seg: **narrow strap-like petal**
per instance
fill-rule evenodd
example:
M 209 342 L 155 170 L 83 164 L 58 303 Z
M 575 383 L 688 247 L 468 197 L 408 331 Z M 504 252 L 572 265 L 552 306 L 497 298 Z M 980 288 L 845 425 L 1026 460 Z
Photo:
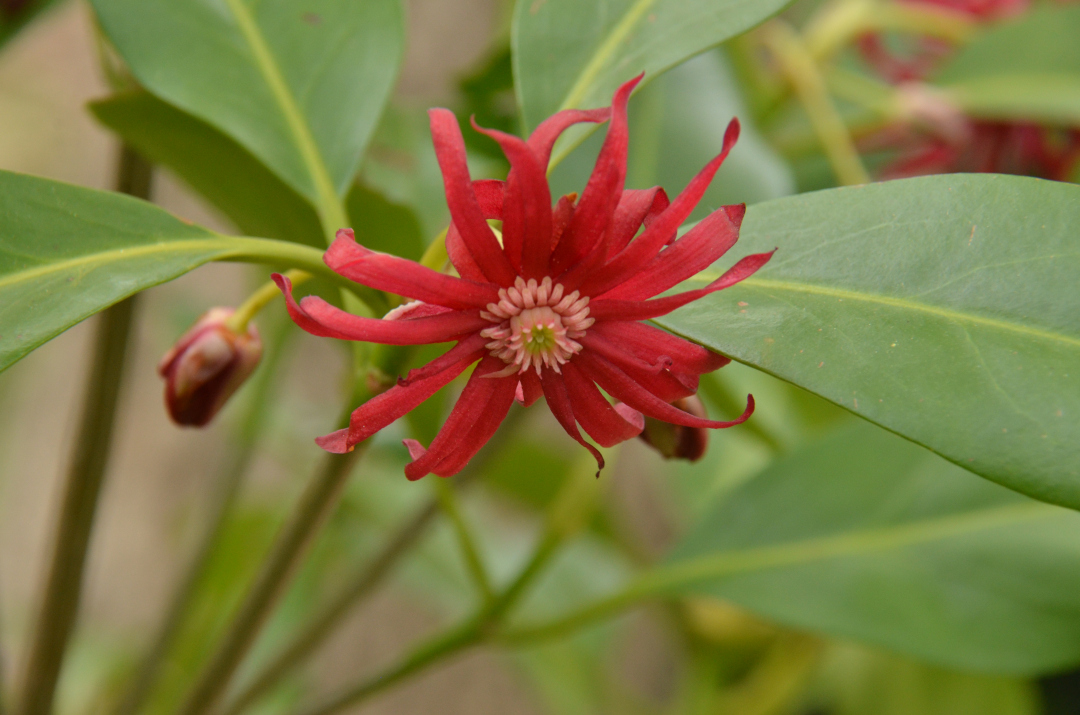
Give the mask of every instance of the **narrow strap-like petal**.
M 295 301 L 290 280 L 279 274 L 273 274 L 273 278 L 285 296 L 288 312 L 296 324 L 308 332 L 318 336 L 394 345 L 416 345 L 446 342 L 491 325 L 476 312 L 450 312 L 435 316 L 406 320 L 373 319 L 354 315 L 340 309 L 315 296 L 308 296 L 298 305 Z
M 737 242 L 745 206 L 737 205 L 717 210 L 701 221 L 687 233 L 661 252 L 652 262 L 628 280 L 612 288 L 597 297 L 625 300 L 645 300 L 666 291 L 710 266 L 727 252 Z M 588 291 L 591 287 L 587 281 L 584 290 Z
M 697 393 L 698 381 L 696 375 L 690 374 L 676 375 L 668 369 L 660 369 L 647 363 L 590 331 L 591 332 L 579 340 L 586 349 L 606 359 L 616 365 L 647 390 L 666 402 L 671 402 Z M 671 364 L 670 358 L 666 358 L 666 366 Z M 664 368 L 663 362 L 659 367 Z
M 712 180 L 737 140 L 740 130 L 738 121 L 733 119 L 726 130 L 722 151 L 699 172 L 666 210 L 654 219 L 642 234 L 632 241 L 601 269 L 590 274 L 587 280 L 589 294 L 597 295 L 629 279 L 651 262 L 690 215 L 701 199 Z
M 355 445 L 373 435 L 417 407 L 458 376 L 470 365 L 483 357 L 482 348 L 468 353 L 457 353 L 453 361 L 444 361 L 438 370 L 429 371 L 422 379 L 414 379 L 406 385 L 399 385 L 374 397 L 356 409 L 352 414 L 349 427 L 315 439 L 318 445 L 331 453 L 344 453 L 350 451 Z
M 508 392 L 510 397 L 507 408 L 512 401 L 517 382 L 514 378 L 488 379 L 484 376 L 502 368 L 505 364 L 497 358 L 489 356 L 482 360 L 474 371 L 449 416 L 428 450 L 424 450 L 420 456 L 416 456 L 416 446 L 410 446 L 410 450 L 414 455 L 414 461 L 405 467 L 406 476 L 411 480 L 419 479 L 436 470 L 439 464 L 459 450 L 471 451 L 473 455 L 484 442 L 470 443 L 472 429 L 482 418 L 493 396 L 500 391 Z M 499 420 L 506 415 L 504 411 Z
M 503 208 L 506 185 L 504 181 L 492 179 L 473 180 L 472 186 L 478 203 L 485 218 L 503 220 Z
M 577 426 L 570 397 L 562 375 L 556 373 L 552 370 L 543 370 L 541 376 L 543 391 L 549 408 L 553 415 L 569 436 L 587 449 L 593 456 L 597 463 L 597 478 L 605 465 L 605 461 L 599 450 L 583 438 Z
M 602 446 L 610 447 L 639 435 L 644 428 L 644 419 L 640 413 L 636 413 L 636 419 L 630 421 L 610 404 L 593 383 L 571 362 L 562 367 L 565 383 L 576 420 L 588 434 Z
M 753 254 L 742 259 L 720 277 L 704 288 L 685 292 L 661 298 L 644 301 L 633 301 L 598 299 L 589 303 L 590 316 L 597 320 L 635 321 L 646 320 L 662 316 L 709 294 L 729 287 L 747 278 L 768 262 L 774 252 Z
M 473 128 L 498 142 L 511 165 L 503 207 L 503 247 L 512 264 L 520 269 L 524 278 L 542 278 L 547 275 L 552 233 L 552 219 L 551 196 L 544 168 L 526 142 L 518 137 L 495 130 L 489 130 L 477 126 L 474 119 Z
M 604 107 L 590 110 L 571 109 L 560 111 L 543 121 L 530 136 L 528 140 L 529 145 L 545 169 L 549 164 L 551 152 L 558 137 L 571 126 L 578 123 L 598 123 L 606 121 L 610 116 L 610 108 Z
M 528 407 L 535 403 L 543 394 L 543 390 L 540 379 L 533 370 L 528 370 L 519 375 L 519 383 L 521 390 L 521 399 L 523 406 Z
M 572 219 L 552 257 L 552 272 L 558 274 L 575 265 L 599 246 L 603 234 L 609 223 L 623 191 L 626 171 L 628 138 L 627 105 L 631 93 L 644 75 L 640 75 L 621 86 L 614 95 L 608 132 L 593 171 L 578 203 Z
M 622 321 L 603 321 L 595 324 L 589 331 L 587 338 L 594 335 L 601 336 L 614 343 L 648 363 L 656 364 L 661 356 L 671 359 L 671 369 L 678 372 L 700 374 L 711 372 L 730 363 L 730 359 L 691 342 L 655 327 L 640 322 Z
M 551 250 L 553 251 L 558 244 L 574 213 L 574 202 L 577 197 L 576 193 L 560 197 L 552 211 L 553 217 Z
M 431 109 L 429 115 L 434 147 L 443 176 L 447 203 L 452 217 L 470 254 L 489 281 L 505 286 L 512 284 L 516 274 L 487 222 L 474 192 L 467 165 L 464 142 L 455 116 L 447 109 Z
M 625 248 L 643 224 L 648 225 L 670 206 L 670 201 L 665 191 L 660 186 L 644 190 L 628 190 L 624 191 L 612 219 L 611 225 L 605 236 L 605 249 L 607 258 L 613 256 Z M 671 232 L 671 239 L 675 238 L 675 232 Z
M 445 243 L 449 260 L 462 278 L 476 282 L 489 282 L 488 278 L 483 273 L 465 244 L 455 224 L 451 223 L 448 228 Z
M 480 359 L 486 351 L 487 338 L 476 333 L 467 337 L 441 356 L 433 360 L 422 367 L 410 370 L 406 376 L 398 378 L 397 383 L 401 386 L 406 386 L 418 381 L 426 379 L 445 370 L 450 366 L 457 364 L 461 359 L 471 358 L 470 363 Z
M 349 279 L 374 289 L 454 309 L 483 308 L 489 303 L 498 302 L 498 288 L 490 283 L 483 284 L 457 278 L 438 272 L 409 260 L 388 254 L 375 252 L 356 243 L 352 229 L 342 229 L 324 255 L 324 260 L 331 269 Z
M 734 426 L 746 421 L 754 411 L 754 401 L 752 395 L 748 396 L 747 408 L 740 417 L 732 421 L 715 421 L 696 417 L 677 408 L 652 394 L 612 363 L 596 355 L 584 352 L 575 357 L 578 365 L 586 375 L 612 396 L 647 415 L 673 424 L 691 427 L 719 429 Z

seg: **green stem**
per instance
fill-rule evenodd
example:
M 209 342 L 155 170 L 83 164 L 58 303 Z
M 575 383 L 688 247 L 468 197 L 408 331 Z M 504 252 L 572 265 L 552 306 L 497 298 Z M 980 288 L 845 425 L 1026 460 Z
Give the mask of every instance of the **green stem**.
M 944 8 L 903 2 L 870 0 L 839 0 L 824 6 L 807 24 L 803 33 L 808 51 L 817 62 L 827 60 L 858 37 L 871 32 L 892 31 L 916 34 L 935 38 L 958 44 L 968 41 L 976 31 L 977 25 L 964 14 Z
M 116 715 L 135 715 L 142 707 L 151 691 L 160 668 L 188 616 L 197 590 L 208 569 L 215 550 L 233 510 L 240 487 L 254 455 L 258 440 L 267 422 L 267 407 L 291 325 L 282 320 L 274 328 L 264 363 L 256 374 L 256 379 L 245 391 L 249 396 L 239 420 L 235 444 L 216 478 L 209 511 L 212 515 L 199 545 L 166 610 L 160 626 L 128 690 L 116 710 Z
M 270 303 L 282 295 L 274 281 L 268 281 L 258 289 L 241 304 L 226 322 L 227 326 L 235 332 L 240 333 L 246 332 L 249 322 L 263 309 Z M 297 269 L 293 269 L 285 272 L 284 276 L 290 280 L 294 287 L 306 281 L 312 277 L 309 273 Z
M 119 393 L 126 357 L 136 298 L 131 297 L 101 312 L 80 425 L 65 483 L 63 500 L 55 534 L 47 579 L 26 661 L 22 689 L 15 707 L 18 715 L 47 715 L 52 712 L 55 690 L 67 645 L 77 617 L 82 591 L 82 579 L 96 510 L 110 453 Z M 151 192 L 152 167 L 127 147 L 122 147 L 120 156 L 117 189 L 147 199 Z
M 870 178 L 863 165 L 848 129 L 828 93 L 825 82 L 814 59 L 799 36 L 789 24 L 779 20 L 773 20 L 761 29 L 763 41 L 777 60 L 803 105 L 816 132 L 839 182 L 845 185 L 869 184 Z
M 424 533 L 439 511 L 438 501 L 432 498 L 402 524 L 371 562 L 359 569 L 343 590 L 324 607 L 275 658 L 252 679 L 251 684 L 224 709 L 224 715 L 237 715 L 265 694 L 287 674 L 301 665 L 333 631 L 334 627 L 347 615 L 388 576 L 392 568 L 400 558 Z M 500 443 L 508 439 L 522 418 L 523 410 L 513 410 L 494 439 L 469 465 L 467 470 L 453 480 L 454 489 L 461 489 L 481 474 L 488 461 L 498 452 Z
M 254 642 L 319 528 L 326 520 L 335 505 L 356 460 L 366 450 L 367 442 L 345 455 L 326 454 L 316 476 L 308 485 L 291 517 L 281 530 L 267 558 L 225 635 L 198 678 L 194 687 L 179 710 L 184 715 L 203 715 L 209 711 L 228 685 L 235 671 Z
M 720 408 L 722 414 L 739 414 L 744 408 L 728 388 L 723 379 L 715 373 L 702 375 L 699 385 L 700 391 L 709 402 Z M 773 433 L 761 425 L 760 420 L 752 419 L 740 426 L 741 430 L 750 433 L 774 453 L 779 453 L 783 451 L 783 443 Z
M 436 479 L 432 483 L 438 501 L 442 510 L 449 519 L 454 529 L 460 549 L 468 571 L 485 602 L 491 602 L 494 597 L 491 581 L 470 528 L 463 515 L 453 489 L 444 480 Z

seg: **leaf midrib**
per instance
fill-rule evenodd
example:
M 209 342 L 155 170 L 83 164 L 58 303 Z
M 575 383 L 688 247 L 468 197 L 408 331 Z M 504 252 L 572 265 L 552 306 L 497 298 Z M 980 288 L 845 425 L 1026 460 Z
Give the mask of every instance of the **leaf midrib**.
M 285 119 L 295 145 L 313 182 L 318 199 L 319 212 L 326 219 L 332 219 L 326 214 L 336 208 L 340 201 L 314 138 L 257 24 L 242 0 L 225 0 L 226 4 L 236 21 L 241 33 L 253 54 L 256 66 L 270 90 Z M 331 223 L 339 221 L 338 217 L 333 217 Z
M 866 293 L 805 283 L 798 283 L 752 277 L 739 282 L 744 286 L 815 295 L 882 305 L 914 311 L 936 316 L 957 322 L 963 322 L 1008 331 L 1070 346 L 1076 348 L 1080 348 L 1080 339 L 1032 327 L 1020 325 L 1003 320 L 976 315 L 891 296 Z M 688 280 L 694 282 L 710 282 L 716 278 L 705 274 L 699 274 Z

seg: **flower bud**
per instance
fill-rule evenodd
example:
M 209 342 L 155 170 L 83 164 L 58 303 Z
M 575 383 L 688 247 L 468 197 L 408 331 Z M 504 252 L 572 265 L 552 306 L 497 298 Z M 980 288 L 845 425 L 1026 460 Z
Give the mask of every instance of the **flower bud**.
M 666 459 L 684 459 L 692 462 L 697 461 L 704 456 L 708 443 L 708 433 L 706 429 L 676 425 L 653 418 L 646 415 L 644 428 L 639 436 L 641 440 L 653 447 Z M 703 402 L 695 395 L 677 400 L 672 405 L 690 414 L 703 419 L 708 418 Z
M 215 307 L 204 314 L 179 340 L 159 363 L 158 372 L 165 380 L 165 402 L 170 415 L 178 425 L 205 426 L 258 366 L 262 352 L 262 343 L 254 324 L 250 324 L 246 333 L 238 333 L 226 322 L 235 310 L 231 308 Z

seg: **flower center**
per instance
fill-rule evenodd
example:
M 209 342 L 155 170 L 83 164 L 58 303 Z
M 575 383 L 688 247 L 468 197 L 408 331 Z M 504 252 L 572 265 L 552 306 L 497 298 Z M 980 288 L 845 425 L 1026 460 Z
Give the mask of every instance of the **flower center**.
M 480 316 L 496 324 L 480 332 L 482 336 L 491 340 L 486 346 L 492 354 L 507 363 L 507 368 L 488 376 L 499 377 L 523 372 L 533 367 L 539 376 L 542 367 L 549 367 L 560 373 L 560 366 L 583 348 L 577 341 L 596 320 L 589 318 L 588 297 L 581 297 L 577 290 L 566 295 L 562 284 L 554 284 L 549 276 L 539 282 L 518 277 L 512 287 L 499 290 L 499 303 L 490 303 Z

